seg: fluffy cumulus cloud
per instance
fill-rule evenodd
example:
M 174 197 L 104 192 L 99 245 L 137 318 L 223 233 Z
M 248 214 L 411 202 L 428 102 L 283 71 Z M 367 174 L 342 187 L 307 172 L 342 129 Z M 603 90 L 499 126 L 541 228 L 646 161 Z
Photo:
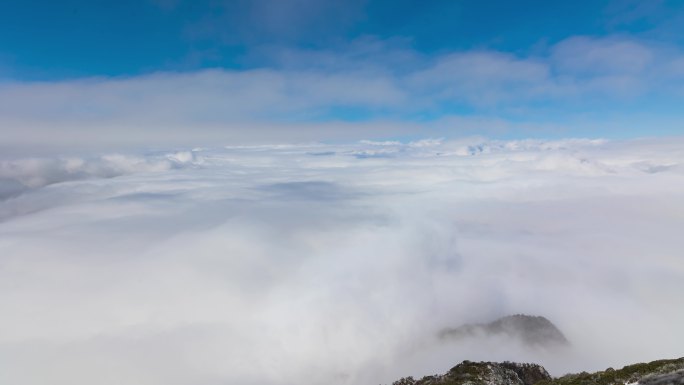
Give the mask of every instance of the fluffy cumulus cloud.
M 42 384 L 363 384 L 389 383 L 399 377 L 444 371 L 461 359 L 526 360 L 541 362 L 555 374 L 681 355 L 684 279 L 681 226 L 684 216 L 684 143 L 680 140 L 637 140 L 621 142 L 594 140 L 533 141 L 433 140 L 412 142 L 368 141 L 347 145 L 318 144 L 241 146 L 65 159 L 11 159 L 0 165 L 3 194 L 0 213 L 0 383 L 23 385 Z M 437 339 L 441 329 L 515 313 L 541 314 L 552 320 L 569 338 L 572 346 L 554 352 L 495 340 L 456 343 Z

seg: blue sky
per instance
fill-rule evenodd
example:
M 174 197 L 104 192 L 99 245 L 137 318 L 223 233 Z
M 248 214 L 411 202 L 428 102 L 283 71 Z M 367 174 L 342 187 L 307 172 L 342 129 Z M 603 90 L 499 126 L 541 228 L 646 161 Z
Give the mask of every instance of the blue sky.
M 684 1 L 643 1 L 618 0 L 565 2 L 533 1 L 329 1 L 300 0 L 208 1 L 160 0 L 136 1 L 4 1 L 0 5 L 0 100 L 5 102 L 3 124 L 12 142 L 35 142 L 17 132 L 41 137 L 86 126 L 89 133 L 101 129 L 108 142 L 150 141 L 161 132 L 172 132 L 179 141 L 228 140 L 345 140 L 357 137 L 400 137 L 481 135 L 498 137 L 561 136 L 623 137 L 679 134 L 682 130 L 681 104 L 684 94 Z M 183 133 L 160 127 L 193 127 Z M 182 89 L 171 101 L 168 93 Z M 63 98 L 65 88 L 71 97 Z
M 490 49 L 522 54 L 542 50 L 546 46 L 576 35 L 601 36 L 615 34 L 650 37 L 676 44 L 682 44 L 681 1 L 580 1 L 576 2 L 522 1 L 360 1 L 319 1 L 307 0 L 281 1 L 202 1 L 162 0 L 105 2 L 101 1 L 60 1 L 28 0 L 3 2 L 0 6 L 0 50 L 6 77 L 22 79 L 58 79 L 68 77 L 107 75 L 133 75 L 163 70 L 194 70 L 204 68 L 247 68 L 278 65 L 267 60 L 256 60 L 249 54 L 262 49 L 280 47 L 313 49 L 343 47 L 350 41 L 370 35 L 380 40 L 401 39 L 411 48 L 428 55 L 457 50 Z

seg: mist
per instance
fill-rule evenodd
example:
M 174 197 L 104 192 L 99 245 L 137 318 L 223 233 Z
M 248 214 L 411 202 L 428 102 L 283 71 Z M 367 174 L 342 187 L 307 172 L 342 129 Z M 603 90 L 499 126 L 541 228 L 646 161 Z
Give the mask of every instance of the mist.
M 684 308 L 679 305 L 684 288 L 681 227 L 684 219 L 684 142 L 679 138 L 619 141 L 577 139 L 552 141 L 426 140 L 406 143 L 366 141 L 339 145 L 318 143 L 202 148 L 82 157 L 4 160 L 0 167 L 4 195 L 0 195 L 0 382 L 10 384 L 323 384 L 388 384 L 402 376 L 441 373 L 462 360 L 515 360 L 541 363 L 554 375 L 682 355 Z M 544 315 L 567 336 L 570 346 L 556 350 L 527 346 L 500 336 L 459 342 L 440 341 L 437 335 L 441 329 L 517 313 Z

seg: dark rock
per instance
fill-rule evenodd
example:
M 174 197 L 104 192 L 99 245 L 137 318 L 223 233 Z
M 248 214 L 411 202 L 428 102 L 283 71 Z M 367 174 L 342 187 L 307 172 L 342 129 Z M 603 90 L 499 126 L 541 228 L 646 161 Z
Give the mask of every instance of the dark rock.
M 684 370 L 680 370 L 672 373 L 651 375 L 643 378 L 639 380 L 639 384 L 648 385 L 684 385 Z
M 541 381 L 546 380 L 550 380 L 551 377 L 544 367 L 534 364 L 509 362 L 505 362 L 500 364 L 501 366 L 511 370 L 515 372 L 525 385 L 533 385 Z

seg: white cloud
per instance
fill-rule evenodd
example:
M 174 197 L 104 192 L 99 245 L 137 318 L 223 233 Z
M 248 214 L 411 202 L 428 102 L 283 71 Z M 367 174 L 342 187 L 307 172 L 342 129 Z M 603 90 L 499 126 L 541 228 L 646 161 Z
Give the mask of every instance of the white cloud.
M 648 112 L 626 101 L 662 102 L 663 112 L 672 114 L 671 106 L 682 90 L 681 62 L 684 55 L 676 48 L 623 37 L 598 38 L 574 37 L 554 45 L 547 54 L 524 56 L 492 51 L 449 52 L 429 58 L 410 50 L 405 44 L 368 38 L 351 44 L 342 52 L 279 51 L 271 54 L 282 58 L 280 67 L 244 70 L 206 70 L 190 73 L 158 73 L 125 78 L 97 78 L 44 82 L 6 82 L 0 85 L 0 132 L 3 152 L 33 153 L 40 148 L 138 147 L 155 143 L 161 146 L 197 146 L 265 142 L 355 139 L 362 137 L 377 139 L 393 135 L 431 136 L 423 129 L 467 112 L 467 119 L 501 121 L 503 126 L 521 125 L 554 126 L 563 122 L 574 130 L 567 135 L 576 135 L 583 125 L 566 122 L 598 109 L 592 121 L 609 125 L 616 117 Z M 456 137 L 463 133 L 450 126 L 434 136 Z M 645 133 L 654 128 L 653 120 L 667 117 L 651 116 L 649 127 L 639 126 Z M 399 133 L 386 129 L 389 125 L 398 127 Z M 548 127 L 540 130 L 548 135 Z
M 511 98 L 534 97 L 542 93 L 549 93 L 544 90 L 550 82 L 548 65 L 542 61 L 516 58 L 512 55 L 495 52 L 466 52 L 446 56 L 438 59 L 434 65 L 427 69 L 416 73 L 411 80 L 415 88 L 431 87 L 429 93 L 437 95 L 441 99 L 465 100 L 476 105 L 495 105 Z
M 261 145 L 82 159 L 13 160 L 3 163 L 3 178 L 33 187 L 0 202 L 0 309 L 0 382 L 16 384 L 177 384 L 200 383 L 283 384 L 291 383 L 326 384 L 388 383 L 402 376 L 444 371 L 461 359 L 532 360 L 547 365 L 556 375 L 571 370 L 589 370 L 681 354 L 683 312 L 680 304 L 684 278 L 681 261 L 684 179 L 682 139 L 617 142 L 593 140 L 538 141 L 432 140 L 409 144 L 364 142 L 347 145 Z M 464 346 L 438 345 L 433 336 L 442 328 L 519 312 L 546 315 L 574 342 L 570 350 L 551 354 L 493 341 Z M 386 151 L 388 157 L 358 157 L 365 151 Z
M 635 75 L 641 74 L 652 65 L 656 55 L 654 49 L 641 42 L 624 39 L 609 38 L 595 39 L 587 37 L 575 37 L 564 40 L 553 48 L 553 60 L 558 69 L 565 73 L 620 75 L 624 74 Z

